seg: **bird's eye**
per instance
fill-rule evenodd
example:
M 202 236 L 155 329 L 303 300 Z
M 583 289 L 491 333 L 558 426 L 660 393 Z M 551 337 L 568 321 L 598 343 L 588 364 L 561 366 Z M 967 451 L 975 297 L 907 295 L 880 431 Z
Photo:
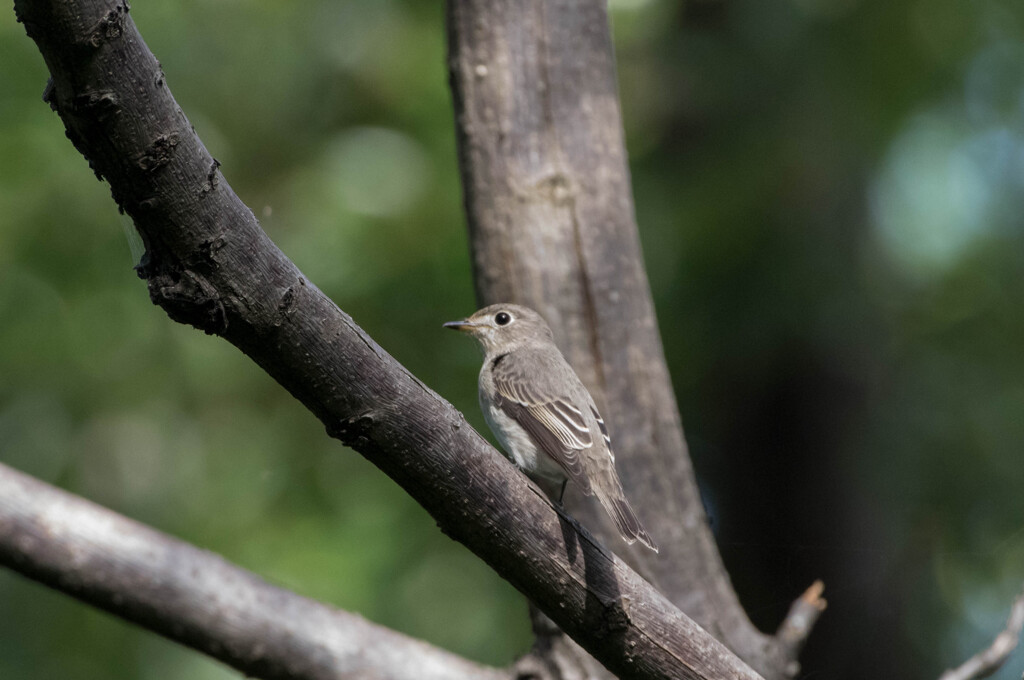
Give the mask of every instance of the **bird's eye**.
M 511 322 L 512 318 L 508 313 L 504 312 L 500 312 L 494 316 L 496 325 L 502 326 L 506 325 Z

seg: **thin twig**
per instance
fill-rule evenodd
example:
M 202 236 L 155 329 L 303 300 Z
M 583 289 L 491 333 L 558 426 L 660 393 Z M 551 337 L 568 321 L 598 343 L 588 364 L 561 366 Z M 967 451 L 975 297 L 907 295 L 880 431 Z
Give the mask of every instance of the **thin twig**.
M 784 672 L 791 677 L 795 677 L 799 671 L 799 665 L 797 659 L 802 648 L 818 619 L 827 607 L 827 601 L 821 597 L 824 590 L 824 583 L 819 579 L 814 582 L 802 595 L 793 602 L 787 615 L 781 624 L 775 636 L 777 641 L 786 653 L 789 663 Z
M 956 669 L 946 671 L 938 680 L 969 680 L 987 677 L 996 672 L 1005 662 L 1018 645 L 1022 629 L 1024 625 L 1024 590 L 1015 601 L 1005 628 L 995 638 L 990 646 L 973 656 Z

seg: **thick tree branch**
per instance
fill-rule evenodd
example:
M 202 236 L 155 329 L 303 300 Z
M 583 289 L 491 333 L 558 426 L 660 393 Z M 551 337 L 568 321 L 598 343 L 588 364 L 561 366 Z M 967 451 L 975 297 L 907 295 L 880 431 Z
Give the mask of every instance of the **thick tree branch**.
M 636 546 L 628 550 L 603 512 L 584 498 L 568 496 L 567 506 L 677 605 L 767 678 L 784 678 L 795 672 L 798 646 L 760 632 L 750 623 L 731 585 L 707 523 L 691 465 L 659 334 L 637 232 L 623 132 L 606 0 L 449 0 L 449 63 L 456 110 L 460 160 L 479 303 L 520 302 L 539 310 L 548 320 L 563 351 L 589 387 L 608 423 L 624 487 L 646 526 L 662 548 L 659 556 Z
M 147 280 L 152 299 L 174 319 L 221 336 L 239 347 L 318 416 L 331 434 L 363 454 L 396 481 L 430 512 L 444 532 L 466 545 L 529 598 L 607 668 L 624 678 L 757 678 L 756 674 L 626 565 L 556 509 L 465 422 L 460 413 L 406 371 L 310 282 L 272 243 L 226 182 L 167 88 L 162 72 L 139 34 L 124 3 L 107 0 L 17 0 L 16 11 L 40 49 L 53 77 L 47 98 L 64 121 L 69 137 L 111 187 L 116 203 L 132 217 L 148 249 L 139 273 Z
M 0 563 L 36 580 L 223 661 L 247 675 L 282 680 L 358 680 L 369 677 L 393 680 L 506 680 L 509 673 L 474 664 L 448 652 L 274 586 L 218 557 L 0 464 Z
M 939 680 L 970 680 L 987 677 L 999 670 L 1019 644 L 1021 633 L 1024 628 L 1024 591 L 1016 599 L 1005 627 L 995 638 L 989 647 L 977 653 L 958 667 L 947 671 L 940 676 Z

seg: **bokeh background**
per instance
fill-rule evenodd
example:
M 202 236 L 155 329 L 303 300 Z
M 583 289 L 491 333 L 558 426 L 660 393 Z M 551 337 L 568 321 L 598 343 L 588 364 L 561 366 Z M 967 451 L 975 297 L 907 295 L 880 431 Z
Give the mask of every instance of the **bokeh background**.
M 794 597 L 816 577 L 825 579 L 830 606 L 806 648 L 804 678 L 932 677 L 985 645 L 1002 626 L 1024 574 L 1024 4 L 1011 0 L 612 0 L 619 73 L 642 240 L 684 423 L 720 546 L 738 592 L 757 625 L 772 630 Z M 216 552 L 280 584 L 489 663 L 504 664 L 529 648 L 524 601 L 463 548 L 442 536 L 428 516 L 376 469 L 326 436 L 321 425 L 232 346 L 167 320 L 132 271 L 142 246 L 40 97 L 46 78 L 43 61 L 8 7 L 0 16 L 0 461 Z M 131 10 L 175 94 L 233 186 L 298 265 L 397 358 L 484 428 L 475 399 L 476 350 L 439 326 L 474 309 L 446 73 L 443 7 L 436 1 L 314 0 L 305 3 L 137 0 Z M 32 680 L 221 680 L 239 675 L 201 656 L 0 570 L 0 678 Z M 1018 651 L 997 678 L 1020 678 L 1024 656 Z

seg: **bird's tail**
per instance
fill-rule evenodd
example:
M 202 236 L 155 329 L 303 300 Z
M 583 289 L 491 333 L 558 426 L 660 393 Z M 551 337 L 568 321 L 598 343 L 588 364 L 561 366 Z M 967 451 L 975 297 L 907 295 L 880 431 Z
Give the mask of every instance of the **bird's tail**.
M 623 539 L 630 545 L 638 540 L 656 553 L 659 552 L 657 545 L 640 522 L 625 496 L 620 484 L 616 478 L 614 486 L 618 492 L 614 494 L 600 493 L 596 494 L 605 510 L 614 521 Z

